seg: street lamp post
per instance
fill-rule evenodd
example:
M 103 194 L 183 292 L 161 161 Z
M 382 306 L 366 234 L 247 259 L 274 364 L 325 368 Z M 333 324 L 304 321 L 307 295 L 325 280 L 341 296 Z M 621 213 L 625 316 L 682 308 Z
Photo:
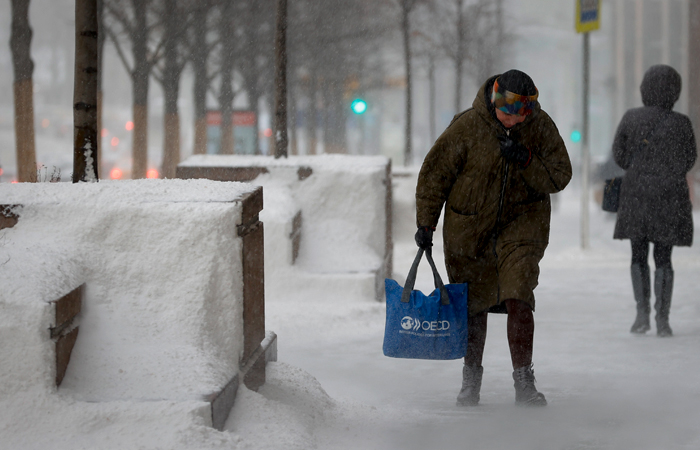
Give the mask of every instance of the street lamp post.
M 599 28 L 600 18 L 600 0 L 576 0 L 576 31 L 583 34 L 583 42 L 582 109 L 581 164 L 581 245 L 582 249 L 590 248 L 589 214 L 590 184 L 589 104 L 590 60 L 590 32 Z

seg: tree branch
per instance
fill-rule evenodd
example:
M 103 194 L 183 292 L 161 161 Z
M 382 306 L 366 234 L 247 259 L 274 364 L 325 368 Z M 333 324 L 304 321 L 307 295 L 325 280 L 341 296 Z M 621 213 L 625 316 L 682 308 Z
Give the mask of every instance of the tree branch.
M 114 8 L 112 3 L 105 1 L 104 6 L 108 13 L 108 14 L 112 16 L 119 22 L 129 35 L 133 35 L 134 31 L 133 25 L 122 11 Z
M 108 36 L 115 46 L 117 53 L 125 68 L 127 72 L 132 76 L 134 72 L 134 69 L 130 67 L 127 59 L 125 54 L 122 49 L 120 44 L 117 38 L 109 27 L 105 27 L 105 30 Z

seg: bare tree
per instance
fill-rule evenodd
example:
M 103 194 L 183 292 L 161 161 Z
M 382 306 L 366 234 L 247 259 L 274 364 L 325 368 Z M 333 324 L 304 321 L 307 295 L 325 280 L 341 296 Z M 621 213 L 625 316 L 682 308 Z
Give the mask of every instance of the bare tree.
M 33 74 L 34 64 L 31 58 L 31 47 L 32 32 L 29 22 L 29 0 L 12 0 L 12 20 L 10 44 L 12 52 L 14 76 L 15 135 L 17 160 L 18 182 L 37 182 L 34 119 L 33 96 Z
M 401 27 L 403 46 L 405 70 L 406 86 L 405 144 L 404 153 L 404 165 L 408 166 L 412 164 L 412 142 L 411 138 L 412 130 L 412 79 L 411 60 L 412 56 L 411 49 L 411 39 L 410 16 L 416 5 L 416 0 L 398 0 L 401 17 Z
M 162 33 L 160 46 L 163 50 L 162 57 L 158 64 L 154 65 L 154 78 L 162 85 L 164 97 L 164 127 L 163 158 L 161 168 L 161 177 L 166 178 L 174 178 L 177 166 L 180 161 L 180 122 L 178 106 L 179 90 L 181 76 L 188 59 L 184 53 L 186 34 L 187 30 L 191 23 L 189 12 L 178 0 L 163 0 L 157 4 L 160 8 L 159 15 L 162 19 Z
M 99 142 L 97 128 L 97 90 L 98 68 L 98 33 L 97 0 L 75 0 L 75 60 L 74 83 L 74 142 L 73 175 L 71 180 L 75 183 L 81 181 L 98 182 L 98 154 Z
M 470 56 L 471 68 L 470 72 L 477 82 L 481 83 L 496 73 L 497 67 L 501 60 L 504 52 L 504 46 L 511 36 L 504 31 L 502 0 L 490 1 L 482 0 L 482 8 L 477 10 L 481 18 L 473 24 L 475 32 L 471 33 L 474 39 L 470 43 L 474 50 L 472 52 L 468 52 Z
M 493 13 L 493 2 L 489 0 L 451 0 L 444 2 L 433 3 L 434 23 L 445 24 L 440 29 L 438 41 L 443 54 L 454 64 L 455 76 L 455 83 L 454 108 L 456 113 L 463 109 L 463 84 L 466 74 L 470 73 L 481 81 L 481 77 L 487 77 L 493 69 L 494 58 L 488 52 L 500 48 L 502 43 L 498 43 L 494 46 L 490 45 L 491 36 L 496 35 L 503 39 L 502 34 L 493 23 L 498 16 Z M 466 63 L 471 63 L 471 67 L 465 67 Z M 495 4 L 499 9 L 500 1 Z
M 371 73 L 376 67 L 366 62 L 374 55 L 378 39 L 388 36 L 390 30 L 386 26 L 387 8 L 369 0 L 304 0 L 292 2 L 291 17 L 289 24 L 290 80 L 297 104 L 304 105 L 305 131 L 308 154 L 315 154 L 316 144 L 322 139 L 325 153 L 347 153 L 347 124 L 349 120 L 351 97 L 357 91 L 370 87 Z M 318 126 L 323 130 L 319 134 Z
M 436 136 L 436 113 L 435 109 L 436 101 L 436 88 L 435 75 L 436 61 L 440 58 L 441 54 L 440 49 L 436 42 L 435 37 L 426 33 L 430 27 L 428 26 L 425 32 L 417 30 L 411 34 L 418 38 L 416 48 L 414 54 L 416 58 L 425 62 L 427 66 L 429 105 L 429 138 L 431 142 L 435 140 Z
M 260 115 L 259 106 L 261 99 L 268 93 L 273 92 L 274 80 L 274 60 L 275 0 L 258 0 L 253 2 L 241 2 L 235 19 L 240 37 L 237 41 L 238 45 L 236 61 L 236 71 L 241 75 L 242 85 L 248 100 L 248 108 L 255 113 L 257 130 L 257 121 Z M 256 132 L 254 146 L 256 155 L 261 152 L 257 133 Z M 267 100 L 272 101 L 272 97 Z
M 213 8 L 213 2 L 209 0 L 195 1 L 191 31 L 190 48 L 190 59 L 194 76 L 193 86 L 194 94 L 194 141 L 193 154 L 206 154 L 207 140 L 206 118 L 207 108 L 206 98 L 211 80 L 208 68 L 209 58 L 216 44 L 208 39 L 209 18 Z
M 312 65 L 308 73 L 303 76 L 302 80 L 307 100 L 306 119 L 305 118 L 306 128 L 307 149 L 306 153 L 310 155 L 316 154 L 318 143 L 317 124 L 318 108 L 317 110 L 318 100 L 318 81 L 316 77 L 317 69 Z
M 234 154 L 233 129 L 232 117 L 233 111 L 233 101 L 235 96 L 233 85 L 235 50 L 235 30 L 233 20 L 235 10 L 234 10 L 234 0 L 221 0 L 221 5 L 219 25 L 219 37 L 221 41 L 220 64 L 220 86 L 218 99 L 221 116 L 221 127 L 220 154 Z
M 291 53 L 296 56 L 291 61 L 290 73 L 292 80 L 292 90 L 299 89 L 302 100 L 305 104 L 304 113 L 304 131 L 306 139 L 306 154 L 311 155 L 316 154 L 319 141 L 318 124 L 319 108 L 319 90 L 321 69 L 322 49 L 326 31 L 323 26 L 322 11 L 319 2 L 307 1 L 292 2 L 290 16 L 289 38 L 288 43 Z
M 106 19 L 105 24 L 105 31 L 115 46 L 119 57 L 132 80 L 133 121 L 132 162 L 132 178 L 146 178 L 148 159 L 147 155 L 148 145 L 148 103 L 149 81 L 151 70 L 157 59 L 158 49 L 151 51 L 149 47 L 149 36 L 150 28 L 148 16 L 151 0 L 105 0 Z M 120 36 L 125 37 L 131 45 L 131 62 L 122 48 Z

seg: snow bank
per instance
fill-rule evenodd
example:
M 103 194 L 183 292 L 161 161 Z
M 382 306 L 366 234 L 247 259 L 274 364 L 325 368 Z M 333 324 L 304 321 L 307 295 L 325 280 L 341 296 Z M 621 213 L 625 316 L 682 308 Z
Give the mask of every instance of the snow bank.
M 263 187 L 265 206 L 260 216 L 265 228 L 265 262 L 267 295 L 299 298 L 295 293 L 314 287 L 320 292 L 334 292 L 331 301 L 357 300 L 368 296 L 383 297 L 383 285 L 392 252 L 391 236 L 387 231 L 387 185 L 389 160 L 381 156 L 320 155 L 314 156 L 294 156 L 279 159 L 263 156 L 221 155 L 194 155 L 179 165 L 180 171 L 185 167 L 191 175 L 198 168 L 259 168 L 259 175 L 249 182 Z M 292 238 L 294 217 L 301 212 L 301 236 L 296 260 L 294 254 Z
M 134 400 L 143 401 L 202 401 L 204 396 L 220 390 L 237 372 L 242 348 L 242 293 L 240 244 L 235 225 L 240 223 L 241 205 L 235 201 L 255 188 L 241 183 L 221 183 L 202 180 L 145 180 L 115 182 L 79 183 L 0 184 L 0 204 L 22 204 L 18 225 L 0 232 L 0 360 L 0 398 L 34 388 L 51 392 L 55 378 L 52 345 L 47 328 L 51 325 L 51 302 L 82 283 L 86 284 L 78 338 L 60 393 L 77 400 L 94 401 Z

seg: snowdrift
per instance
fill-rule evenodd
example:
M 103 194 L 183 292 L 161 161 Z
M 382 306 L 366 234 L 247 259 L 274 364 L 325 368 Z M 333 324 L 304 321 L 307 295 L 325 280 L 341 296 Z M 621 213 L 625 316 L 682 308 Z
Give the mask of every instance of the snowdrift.
M 295 292 L 304 292 L 310 297 L 315 296 L 307 290 L 314 289 L 318 292 L 335 292 L 329 302 L 352 301 L 370 296 L 383 301 L 384 278 L 391 276 L 393 251 L 391 206 L 392 200 L 390 159 L 382 156 L 336 155 L 294 156 L 277 159 L 265 156 L 225 155 L 195 155 L 180 163 L 177 173 L 179 178 L 207 178 L 217 180 L 235 180 L 263 186 L 265 205 L 260 217 L 265 226 L 265 258 L 266 288 L 268 295 L 299 299 Z

